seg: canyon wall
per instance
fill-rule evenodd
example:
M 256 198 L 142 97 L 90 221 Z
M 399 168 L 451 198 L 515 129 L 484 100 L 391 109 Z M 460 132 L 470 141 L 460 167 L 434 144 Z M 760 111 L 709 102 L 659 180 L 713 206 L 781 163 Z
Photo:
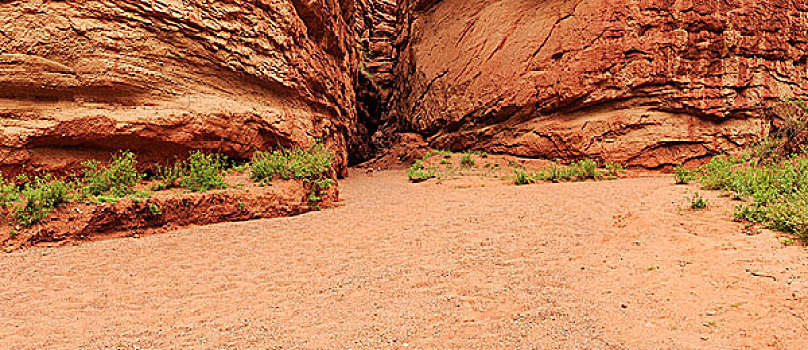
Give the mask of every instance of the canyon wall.
M 165 161 L 194 149 L 221 152 L 236 158 L 247 158 L 256 151 L 323 141 L 337 156 L 337 168 L 344 176 L 348 163 L 358 163 L 393 145 L 399 133 L 423 136 L 433 148 L 472 149 L 534 157 L 573 159 L 587 157 L 653 168 L 706 157 L 747 145 L 765 134 L 770 125 L 763 111 L 779 99 L 805 97 L 808 92 L 808 5 L 788 0 L 724 1 L 668 0 L 286 0 L 282 1 L 124 0 L 78 0 L 74 1 L 0 0 L 0 170 L 11 174 L 24 165 L 30 170 L 69 171 L 88 158 L 104 158 L 117 149 L 134 149 L 144 161 Z
M 337 169 L 345 175 L 348 137 L 356 133 L 356 99 L 354 87 L 358 68 L 354 29 L 356 4 L 351 0 L 229 1 L 177 0 L 78 0 L 74 1 L 0 0 L 0 169 L 12 173 L 24 164 L 31 170 L 65 170 L 76 168 L 87 158 L 103 158 L 118 149 L 136 150 L 143 160 L 165 161 L 193 149 L 217 151 L 236 158 L 247 158 L 255 151 L 293 145 L 305 146 L 321 140 L 337 155 Z
M 764 109 L 781 98 L 805 97 L 808 90 L 808 4 L 789 0 L 725 1 L 669 0 L 546 0 L 403 0 L 401 6 L 396 92 L 391 107 L 397 130 L 422 133 L 431 146 L 458 150 L 467 148 L 527 156 L 571 159 L 589 157 L 654 168 L 705 157 L 744 146 L 764 135 L 769 126 Z

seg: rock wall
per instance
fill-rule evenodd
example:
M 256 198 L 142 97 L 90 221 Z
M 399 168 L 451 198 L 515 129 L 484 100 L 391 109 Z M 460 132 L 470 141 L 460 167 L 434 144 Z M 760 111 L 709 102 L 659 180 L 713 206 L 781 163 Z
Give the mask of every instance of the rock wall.
M 396 60 L 393 44 L 397 33 L 397 14 L 399 9 L 395 0 L 358 0 L 356 25 L 359 71 L 356 82 L 357 110 L 357 116 L 358 120 L 356 133 L 352 135 L 349 147 L 349 159 L 355 164 L 372 158 L 379 150 L 378 144 L 372 142 L 372 137 L 383 124 L 395 80 L 394 71 Z
M 356 131 L 356 97 L 354 91 L 358 63 L 353 26 L 355 5 L 352 0 L 229 1 L 179 0 L 77 0 L 73 1 L 7 0 L 0 2 L 0 171 L 13 172 L 25 163 L 29 170 L 69 170 L 88 158 L 102 158 L 121 148 L 137 151 L 143 160 L 168 160 L 191 149 L 207 149 L 244 159 L 256 151 L 291 145 L 308 145 L 321 138 L 338 156 L 337 167 L 344 175 L 347 164 L 347 137 Z
M 570 159 L 592 157 L 639 166 L 660 167 L 731 150 L 756 140 L 770 128 L 762 110 L 777 99 L 808 96 L 808 4 L 788 0 L 720 1 L 672 0 L 542 0 L 286 0 L 282 1 L 124 0 L 0 0 L 0 171 L 15 172 L 24 164 L 31 170 L 71 170 L 87 158 L 104 158 L 119 148 L 135 150 L 146 161 L 165 161 L 195 148 L 216 151 L 244 159 L 256 151 L 323 141 L 338 155 L 337 168 L 343 176 L 349 162 L 358 163 L 398 141 L 397 133 L 418 133 L 434 148 L 475 149 L 526 156 Z
M 660 167 L 735 149 L 759 138 L 769 127 L 763 108 L 781 98 L 805 97 L 808 92 L 808 4 L 791 0 L 723 1 L 672 0 L 611 1 L 597 0 L 559 0 L 537 1 L 513 0 L 403 0 L 401 6 L 396 93 L 390 108 L 397 130 L 422 133 L 433 147 L 457 149 L 468 148 L 528 156 L 572 159 L 590 156 L 635 166 Z

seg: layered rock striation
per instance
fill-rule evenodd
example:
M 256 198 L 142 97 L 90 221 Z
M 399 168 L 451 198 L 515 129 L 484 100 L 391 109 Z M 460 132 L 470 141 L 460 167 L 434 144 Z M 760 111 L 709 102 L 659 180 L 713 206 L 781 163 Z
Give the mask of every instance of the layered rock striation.
M 138 151 L 143 159 L 159 161 L 179 156 L 194 148 L 216 151 L 238 158 L 247 158 L 255 151 L 293 145 L 306 146 L 322 139 L 337 156 L 337 168 L 344 174 L 347 164 L 347 138 L 356 128 L 355 78 L 358 69 L 353 28 L 354 14 L 343 10 L 355 7 L 351 1 L 293 1 L 103 0 L 49 1 L 39 0 L 0 1 L 0 170 L 12 172 L 25 164 L 29 170 L 63 170 L 75 167 L 88 158 L 102 158 L 119 149 Z
M 79 167 L 82 160 L 107 157 L 117 149 L 131 149 L 148 161 L 165 161 L 195 148 L 221 152 L 236 158 L 247 158 L 256 151 L 324 142 L 337 156 L 337 168 L 344 176 L 347 165 L 368 159 L 400 138 L 396 134 L 421 135 L 431 147 L 481 150 L 525 156 L 570 159 L 589 157 L 652 168 L 703 158 L 747 145 L 764 135 L 770 126 L 764 111 L 777 100 L 808 96 L 808 5 L 790 0 L 720 1 L 670 0 L 617 1 L 589 0 L 321 0 L 251 1 L 153 0 L 78 0 L 74 1 L 0 0 L 0 171 L 14 173 L 24 165 L 30 170 L 65 171 Z
M 764 116 L 767 107 L 780 99 L 805 97 L 808 92 L 808 4 L 784 0 L 732 1 L 698 1 L 666 0 L 628 1 L 577 0 L 573 1 L 471 0 L 414 1 L 403 1 L 396 94 L 391 110 L 399 130 L 421 132 L 433 147 L 457 149 L 470 148 L 525 156 L 570 159 L 589 157 L 653 168 L 705 157 L 747 145 L 765 134 L 770 123 Z

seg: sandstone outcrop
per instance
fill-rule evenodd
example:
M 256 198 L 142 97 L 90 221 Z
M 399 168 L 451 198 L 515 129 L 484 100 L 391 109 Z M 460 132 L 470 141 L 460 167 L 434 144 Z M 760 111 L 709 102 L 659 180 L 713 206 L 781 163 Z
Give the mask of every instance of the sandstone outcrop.
M 780 99 L 808 97 L 808 4 L 784 0 L 727 1 L 663 0 L 624 1 L 580 0 L 523 1 L 519 0 L 314 0 L 212 2 L 199 0 L 80 0 L 74 1 L 0 0 L 0 171 L 13 174 L 24 165 L 30 170 L 69 171 L 88 158 L 103 158 L 120 148 L 136 151 L 144 161 L 163 161 L 196 149 L 215 151 L 237 158 L 247 158 L 255 151 L 322 141 L 337 155 L 337 169 L 343 176 L 349 163 L 359 163 L 417 133 L 432 147 L 481 150 L 525 156 L 570 159 L 587 157 L 653 168 L 704 158 L 751 143 L 771 128 L 763 109 Z
M 571 159 L 594 156 L 603 160 L 654 168 L 700 158 L 735 149 L 762 137 L 770 126 L 762 111 L 779 99 L 805 97 L 808 92 L 808 4 L 786 0 L 726 1 L 667 0 L 627 1 L 578 0 L 574 1 L 469 0 L 413 1 L 400 1 L 397 79 L 391 112 L 398 130 L 422 133 L 432 147 L 456 149 L 468 148 L 527 156 Z
M 356 112 L 354 86 L 358 67 L 353 30 L 354 12 L 353 1 L 201 1 L 80 0 L 72 1 L 14 0 L 0 2 L 0 170 L 12 172 L 27 164 L 29 170 L 68 170 L 90 157 L 101 158 L 120 148 L 135 150 L 146 160 L 167 160 L 193 149 L 218 151 L 237 158 L 248 158 L 254 151 L 292 145 L 307 145 L 322 139 L 337 156 L 337 168 L 344 174 L 347 164 L 347 136 L 355 133 Z

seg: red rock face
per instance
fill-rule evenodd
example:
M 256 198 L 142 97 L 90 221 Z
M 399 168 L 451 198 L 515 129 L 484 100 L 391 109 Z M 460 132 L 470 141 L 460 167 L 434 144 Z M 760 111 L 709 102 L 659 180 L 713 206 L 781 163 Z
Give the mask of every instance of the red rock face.
M 193 149 L 216 151 L 238 158 L 247 158 L 255 151 L 324 141 L 338 156 L 337 168 L 343 175 L 349 161 L 360 162 L 395 140 L 394 132 L 418 132 L 432 147 L 483 150 L 529 156 L 572 159 L 592 156 L 629 165 L 659 167 L 735 149 L 761 137 L 770 125 L 763 117 L 763 108 L 777 99 L 807 96 L 808 5 L 788 0 L 725 1 L 619 0 L 538 1 L 516 0 L 372 0 L 206 1 L 78 0 L 72 1 L 0 0 L 0 171 L 15 172 L 24 164 L 31 170 L 70 170 L 89 158 L 102 158 L 119 149 L 133 149 L 146 161 L 167 160 Z
M 168 159 L 192 149 L 206 149 L 245 159 L 256 151 L 291 145 L 308 145 L 321 138 L 338 156 L 338 168 L 343 172 L 347 164 L 346 136 L 354 132 L 356 117 L 354 82 L 358 67 L 352 29 L 353 13 L 342 13 L 353 6 L 352 1 L 323 0 L 317 1 L 201 1 L 80 0 L 72 1 L 14 0 L 0 3 L 0 170 L 13 171 L 23 164 L 34 170 L 62 170 L 74 167 L 86 158 L 102 158 L 120 148 L 136 150 L 146 159 Z
M 763 108 L 782 98 L 805 97 L 808 92 L 808 4 L 783 0 L 732 1 L 660 0 L 626 1 L 585 0 L 573 1 L 474 0 L 402 1 L 397 94 L 392 107 L 400 129 L 425 134 L 433 147 L 459 149 L 470 148 L 528 156 L 574 159 L 592 156 L 629 165 L 659 167 L 729 151 L 752 142 L 765 133 L 770 124 L 763 117 Z

